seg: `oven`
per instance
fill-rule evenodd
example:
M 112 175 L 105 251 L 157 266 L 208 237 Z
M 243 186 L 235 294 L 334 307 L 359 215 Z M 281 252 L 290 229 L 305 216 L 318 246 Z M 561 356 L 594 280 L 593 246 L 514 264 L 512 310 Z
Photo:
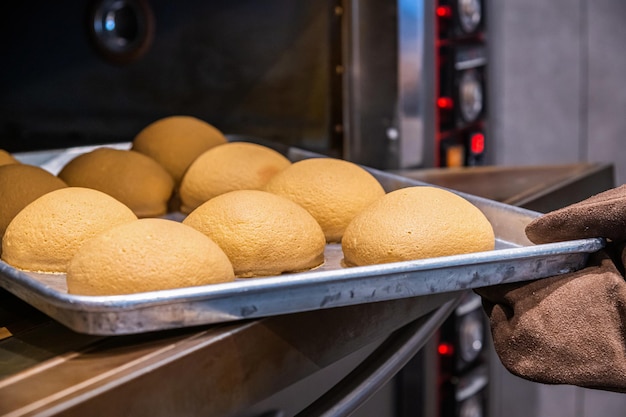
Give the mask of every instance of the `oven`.
M 486 104 L 488 68 L 486 6 L 484 0 L 362 1 L 223 0 L 174 2 L 165 0 L 101 0 L 56 2 L 32 0 L 6 3 L 0 32 L 4 41 L 0 83 L 0 148 L 14 152 L 131 141 L 144 126 L 159 118 L 175 114 L 192 115 L 209 122 L 227 134 L 260 138 L 387 170 L 484 165 L 489 161 L 488 108 Z M 399 416 L 488 416 L 489 389 L 486 326 L 476 299 L 469 294 L 432 340 L 393 381 L 393 400 Z

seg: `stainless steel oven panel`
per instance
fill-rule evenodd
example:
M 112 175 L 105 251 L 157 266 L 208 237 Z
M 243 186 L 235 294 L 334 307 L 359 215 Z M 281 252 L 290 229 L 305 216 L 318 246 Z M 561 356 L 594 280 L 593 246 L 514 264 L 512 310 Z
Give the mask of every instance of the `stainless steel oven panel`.
M 399 81 L 398 100 L 398 123 L 400 127 L 398 165 L 402 168 L 425 165 L 429 167 L 433 165 L 435 126 L 435 88 L 436 72 L 434 15 L 434 2 L 418 2 L 407 0 L 398 0 L 399 12 L 398 16 L 399 34 L 399 60 L 398 77 Z
M 395 3 L 372 0 L 362 1 L 354 0 L 347 2 L 343 30 L 345 38 L 344 62 L 347 69 L 344 80 L 344 121 L 345 128 L 344 151 L 346 159 L 377 168 L 391 169 L 433 165 L 435 126 L 435 50 L 434 3 L 430 2 L 399 0 Z

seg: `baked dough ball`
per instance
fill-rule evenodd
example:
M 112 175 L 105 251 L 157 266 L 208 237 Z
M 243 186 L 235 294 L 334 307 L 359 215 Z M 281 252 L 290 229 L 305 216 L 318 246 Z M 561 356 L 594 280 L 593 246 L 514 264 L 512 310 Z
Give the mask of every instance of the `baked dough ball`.
M 8 225 L 2 243 L 2 260 L 16 268 L 35 272 L 54 273 L 66 272 L 67 265 L 80 246 L 88 239 L 114 226 L 138 219 L 129 208 L 114 198 L 100 191 L 78 187 L 66 187 L 45 194 L 35 200 L 18 213 Z
M 47 193 L 67 186 L 62 180 L 42 168 L 26 164 L 9 164 L 0 166 L 0 241 L 4 235 L 6 228 L 14 217 L 26 206 L 39 197 Z
M 197 230 L 175 221 L 163 219 L 140 219 L 111 228 L 84 243 L 70 261 L 67 272 L 68 293 L 86 295 L 115 295 L 186 287 L 232 281 L 234 277 L 233 268 L 224 252 L 209 238 Z
M 0 166 L 6 165 L 9 164 L 14 164 L 21 163 L 16 159 L 8 152 L 2 149 L 0 149 Z
M 356 214 L 385 194 L 384 189 L 375 177 L 359 165 L 344 160 L 331 158 L 315 158 L 298 161 L 272 178 L 266 186 L 265 190 L 291 199 L 309 211 L 322 227 L 328 242 L 340 242 L 345 229 Z
M 132 143 L 132 149 L 151 157 L 162 165 L 174 179 L 175 183 L 179 184 L 185 172 L 191 163 L 201 154 L 214 146 L 228 142 L 223 133 L 209 123 L 192 116 L 176 115 L 160 119 L 148 125 L 137 134 Z
M 162 166 L 150 157 L 131 150 L 122 150 L 103 147 L 78 156 L 65 165 L 58 175 L 63 180 L 70 186 L 96 189 L 112 196 L 130 208 L 139 217 L 154 217 L 166 214 L 168 210 L 168 202 L 173 192 L 174 184 L 172 177 Z
M 238 277 L 249 277 L 275 275 L 287 272 L 297 272 L 320 266 L 324 261 L 325 239 L 320 226 L 308 212 L 291 200 L 259 190 L 238 190 L 223 194 L 204 203 L 185 218 L 183 222 L 207 235 L 221 247 L 229 258 Z
M 232 142 L 217 146 L 205 152 L 196 159 L 191 165 L 183 178 L 180 188 L 181 208 L 182 213 L 189 213 L 203 203 L 216 196 L 230 191 L 246 189 L 260 189 L 276 174 L 292 164 L 284 155 L 268 147 L 248 142 Z
M 495 239 L 492 227 L 488 220 L 479 209 L 465 199 L 449 191 L 429 186 L 415 186 L 401 189 L 391 192 L 368 207 L 356 216 L 346 229 L 342 242 L 345 264 L 349 266 L 378 264 L 493 250 L 495 245 Z

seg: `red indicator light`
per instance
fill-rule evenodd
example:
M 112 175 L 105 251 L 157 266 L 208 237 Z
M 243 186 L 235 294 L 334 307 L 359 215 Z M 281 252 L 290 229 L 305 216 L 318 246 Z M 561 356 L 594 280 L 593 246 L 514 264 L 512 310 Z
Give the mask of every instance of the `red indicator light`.
M 444 18 L 448 18 L 452 16 L 452 10 L 450 6 L 438 6 L 436 9 L 436 15 L 439 17 Z
M 449 110 L 454 108 L 454 102 L 452 98 L 448 97 L 439 97 L 437 100 L 437 106 L 441 109 Z
M 478 132 L 471 135 L 470 140 L 470 149 L 473 154 L 479 154 L 484 152 L 485 148 L 485 137 L 483 133 Z
M 439 344 L 437 349 L 439 354 L 442 356 L 452 356 L 454 353 L 454 346 L 449 343 L 443 342 Z

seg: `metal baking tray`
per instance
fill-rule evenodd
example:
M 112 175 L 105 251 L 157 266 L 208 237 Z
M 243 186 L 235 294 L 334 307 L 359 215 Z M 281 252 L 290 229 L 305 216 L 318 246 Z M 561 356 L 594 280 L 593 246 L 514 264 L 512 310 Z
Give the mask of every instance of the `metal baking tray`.
M 463 193 L 456 192 L 480 208 L 493 226 L 496 236 L 496 249 L 492 251 L 370 266 L 345 268 L 341 266 L 342 253 L 340 244 L 327 244 L 324 266 L 311 271 L 261 278 L 241 279 L 228 283 L 116 296 L 82 296 L 68 294 L 64 275 L 31 273 L 18 270 L 0 260 L 0 286 L 76 332 L 97 335 L 122 335 L 255 318 L 403 298 L 415 297 L 415 302 L 420 302 L 420 298 L 435 294 L 456 292 L 491 285 L 538 279 L 575 271 L 584 266 L 590 253 L 600 250 L 604 245 L 604 239 L 596 238 L 533 246 L 524 233 L 524 228 L 538 213 Z M 41 166 L 56 174 L 70 159 L 94 147 L 80 147 L 63 150 L 15 154 L 20 161 Z M 429 184 L 366 167 L 388 191 L 410 186 Z M 273 146 L 294 161 L 319 155 L 296 148 Z M 260 142 L 250 138 L 230 137 L 231 140 L 247 140 Z M 182 219 L 182 214 L 173 213 L 169 218 Z M 116 148 L 128 148 L 129 144 L 117 144 Z

